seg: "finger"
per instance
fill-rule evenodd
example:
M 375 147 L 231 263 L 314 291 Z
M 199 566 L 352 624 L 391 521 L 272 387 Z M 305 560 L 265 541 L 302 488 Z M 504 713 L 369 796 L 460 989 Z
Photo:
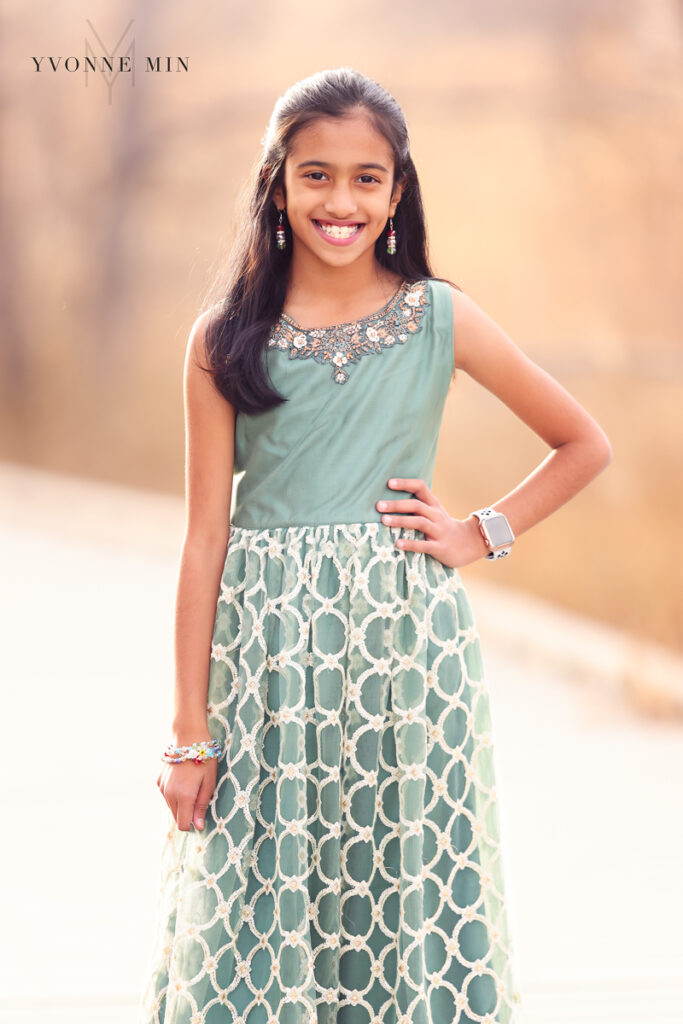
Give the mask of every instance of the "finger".
M 169 799 L 169 795 L 167 794 L 166 789 L 167 778 L 164 769 L 162 772 L 157 781 L 158 781 L 160 791 L 170 811 L 173 813 L 173 809 Z
M 388 526 L 394 524 L 389 520 L 393 519 L 396 513 L 405 512 L 409 512 L 413 513 L 413 520 L 418 514 L 427 519 L 432 520 L 436 518 L 438 511 L 416 499 L 400 499 L 395 501 L 379 502 L 378 507 L 382 515 L 382 522 L 386 522 Z
M 415 538 L 401 537 L 396 540 L 396 545 L 402 550 L 409 550 L 427 553 L 437 557 L 436 552 L 440 546 L 438 540 L 422 540 Z
M 424 516 L 419 516 L 415 515 L 411 516 L 391 515 L 389 516 L 382 516 L 382 521 L 393 528 L 399 528 L 416 529 L 432 537 L 433 535 L 432 531 L 435 525 L 433 521 Z
M 414 494 L 416 498 L 431 506 L 438 507 L 440 503 L 431 490 L 421 478 L 392 478 L 388 481 L 388 485 L 396 489 L 409 491 Z
M 193 819 L 196 828 L 203 829 L 205 820 L 206 812 L 215 786 L 208 772 L 204 777 L 198 793 L 194 808 Z
M 405 499 L 381 499 L 376 504 L 379 510 L 383 511 L 387 510 L 392 511 L 422 511 L 425 515 L 430 507 L 423 502 L 415 498 L 409 498 Z
M 178 823 L 178 813 L 179 795 L 177 791 L 177 778 L 172 770 L 167 776 L 164 782 L 164 795 L 170 811 L 177 825 Z
M 176 818 L 174 805 L 170 798 L 162 788 L 162 795 L 163 795 L 168 808 L 174 819 Z
M 179 829 L 186 831 L 192 829 L 192 817 L 195 801 L 195 795 L 184 792 L 179 795 L 177 806 L 177 813 L 176 820 Z

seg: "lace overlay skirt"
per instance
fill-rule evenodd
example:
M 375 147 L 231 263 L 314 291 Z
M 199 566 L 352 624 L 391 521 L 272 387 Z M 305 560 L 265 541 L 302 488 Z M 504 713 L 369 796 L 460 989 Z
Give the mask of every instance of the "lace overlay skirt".
M 472 609 L 458 571 L 425 554 L 396 548 L 396 537 L 424 537 L 420 531 L 371 522 L 253 529 L 232 525 L 215 617 L 208 694 L 209 729 L 225 745 L 203 831 L 179 831 L 170 813 L 162 847 L 155 942 L 139 1019 L 142 1024 L 445 1024 L 460 1022 L 518 1024 L 519 1003 L 506 909 L 488 691 Z

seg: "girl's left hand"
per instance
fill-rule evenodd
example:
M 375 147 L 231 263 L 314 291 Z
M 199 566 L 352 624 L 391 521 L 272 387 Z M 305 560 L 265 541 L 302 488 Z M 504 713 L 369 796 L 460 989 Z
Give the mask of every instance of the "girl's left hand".
M 446 566 L 456 568 L 472 563 L 489 552 L 479 529 L 476 517 L 470 516 L 462 521 L 450 516 L 431 490 L 422 479 L 410 478 L 393 478 L 388 481 L 388 486 L 413 493 L 415 497 L 407 499 L 379 500 L 376 504 L 385 525 L 419 530 L 425 534 L 425 539 L 399 537 L 395 543 L 403 550 L 412 550 L 425 552 L 440 560 Z M 395 513 L 411 513 L 401 515 Z

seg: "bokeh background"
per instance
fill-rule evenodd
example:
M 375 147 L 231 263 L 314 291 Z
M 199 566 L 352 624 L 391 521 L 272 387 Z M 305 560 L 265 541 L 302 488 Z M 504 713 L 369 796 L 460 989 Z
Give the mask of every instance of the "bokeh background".
M 573 860 L 563 874 L 543 871 L 551 857 L 568 856 L 584 813 L 588 848 L 608 820 L 597 901 L 620 856 L 635 859 L 596 915 L 624 940 L 626 920 L 643 935 L 632 891 L 637 869 L 666 878 L 682 835 L 668 813 L 683 714 L 683 594 L 678 552 L 683 506 L 681 474 L 683 375 L 683 10 L 678 0 L 378 0 L 374 3 L 243 2 L 32 3 L 4 0 L 1 17 L 0 112 L 2 116 L 0 428 L 0 519 L 3 523 L 5 654 L 12 728 L 25 723 L 27 691 L 52 710 L 41 722 L 75 738 L 81 728 L 121 728 L 145 745 L 144 775 L 100 754 L 100 795 L 128 787 L 137 823 L 139 869 L 113 883 L 119 902 L 137 893 L 140 929 L 126 916 L 126 944 L 79 932 L 72 951 L 84 957 L 79 998 L 68 970 L 27 1002 L 28 965 L 6 959 L 7 1020 L 128 1020 L 151 927 L 150 888 L 161 809 L 149 783 L 159 771 L 151 746 L 165 745 L 170 711 L 170 632 L 175 566 L 182 536 L 183 450 L 182 369 L 188 332 L 232 242 L 239 192 L 255 160 L 275 99 L 294 81 L 324 67 L 349 65 L 380 81 L 403 105 L 422 186 L 434 272 L 457 281 L 525 352 L 569 389 L 605 429 L 615 453 L 611 465 L 565 506 L 518 539 L 512 558 L 463 569 L 488 646 L 507 806 L 511 887 L 518 909 L 522 986 L 529 994 L 529 1021 L 668 1021 L 669 1006 L 680 1006 L 680 934 L 654 918 L 647 925 L 659 938 L 641 994 L 610 1017 L 635 969 L 613 967 L 611 997 L 579 1005 L 578 988 L 541 959 L 553 938 L 551 921 L 531 914 L 580 882 Z M 448 397 L 433 488 L 453 516 L 498 500 L 537 466 L 549 449 L 494 397 L 461 372 Z M 544 848 L 528 785 L 546 786 L 543 807 L 551 806 L 558 788 L 571 800 L 587 737 L 571 732 L 569 702 L 587 699 L 582 680 L 609 679 L 603 703 L 586 718 L 606 729 L 583 778 L 588 797 L 592 770 L 615 757 L 629 785 L 572 807 L 574 831 L 558 810 L 552 845 Z M 49 60 L 131 46 L 136 70 L 109 83 L 100 75 L 49 68 Z M 58 815 L 51 864 L 59 864 L 67 891 L 79 886 L 67 818 Z M 595 917 L 574 918 L 570 900 L 552 921 L 578 950 Z M 559 744 L 566 757 L 544 781 L 521 751 L 551 752 Z M 97 892 L 105 825 L 78 865 Z M 632 814 L 644 823 L 656 812 L 655 848 L 633 849 Z M 530 669 L 530 658 L 566 650 L 562 666 Z M 27 907 L 33 898 L 18 885 L 13 891 L 20 935 Z M 144 73 L 146 55 L 173 58 L 169 72 Z M 116 995 L 104 982 L 98 949 L 121 982 Z M 23 808 L 25 793 L 16 779 L 5 781 L 5 796 Z M 71 795 L 79 762 L 66 758 L 61 777 Z M 593 960 L 583 985 L 597 993 L 602 974 Z M 36 796 L 45 790 L 44 766 L 34 762 Z M 89 714 L 81 688 L 100 686 Z M 119 700 L 114 713 L 102 693 L 103 679 Z M 47 903 L 64 888 L 52 874 Z M 539 829 L 531 843 L 517 822 Z M 68 900 L 54 921 L 62 929 Z M 612 815 L 623 806 L 622 832 Z
M 1 454 L 9 460 L 181 494 L 183 485 L 182 363 L 187 336 L 210 277 L 230 247 L 238 192 L 254 160 L 275 99 L 290 83 L 320 68 L 347 63 L 382 82 L 404 107 L 426 204 L 431 252 L 437 274 L 456 280 L 522 348 L 575 394 L 608 433 L 614 450 L 613 465 L 574 500 L 521 539 L 513 559 L 495 566 L 498 579 L 682 650 L 683 599 L 673 556 L 683 510 L 680 464 L 683 295 L 680 278 L 683 253 L 683 79 L 681 6 L 673 0 L 490 0 L 333 6 L 289 0 L 287 4 L 128 4 L 4 5 L 2 87 L 6 133 L 0 230 L 5 263 L 0 296 L 3 320 Z M 495 399 L 461 375 L 448 404 L 435 485 L 452 514 L 461 516 L 504 495 L 543 458 L 547 447 Z M 95 38 L 85 19 L 111 47 L 131 20 L 136 54 L 189 57 L 189 72 L 119 75 L 110 89 L 94 75 L 32 70 L 27 53 L 67 55 Z

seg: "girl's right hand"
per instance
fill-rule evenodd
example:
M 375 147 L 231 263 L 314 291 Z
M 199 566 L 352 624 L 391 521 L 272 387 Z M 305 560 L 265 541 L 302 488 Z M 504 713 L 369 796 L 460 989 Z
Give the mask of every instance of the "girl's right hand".
M 180 830 L 189 831 L 192 825 L 197 829 L 203 829 L 206 810 L 216 785 L 217 771 L 217 758 L 213 758 L 197 764 L 191 761 L 185 761 L 175 764 L 165 763 L 156 781 L 169 807 Z

